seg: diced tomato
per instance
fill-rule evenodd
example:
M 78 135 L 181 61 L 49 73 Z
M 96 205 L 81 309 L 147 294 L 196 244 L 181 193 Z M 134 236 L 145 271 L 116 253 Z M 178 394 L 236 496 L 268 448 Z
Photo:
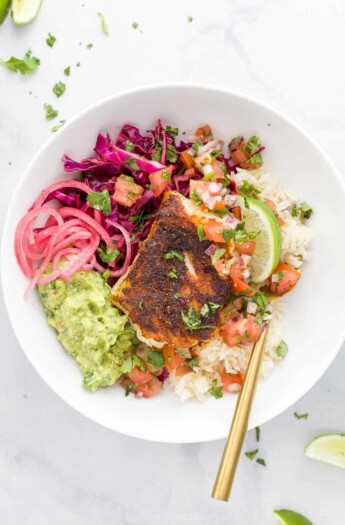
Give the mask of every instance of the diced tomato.
M 279 218 L 277 218 L 278 223 L 280 227 L 285 226 L 286 224 L 286 223 L 283 219 Z
M 254 253 L 256 244 L 255 241 L 248 241 L 241 244 L 235 244 L 235 250 L 240 254 L 250 255 L 250 256 Z
M 199 127 L 195 132 L 195 136 L 202 140 L 204 142 L 203 138 L 204 139 L 210 140 L 213 138 L 212 133 L 212 131 L 209 125 L 207 123 L 206 125 Z
M 162 384 L 154 375 L 151 380 L 151 381 L 148 382 L 138 386 L 134 389 L 135 393 L 141 393 L 143 398 L 149 398 L 153 396 L 158 394 L 162 389 Z
M 115 191 L 113 197 L 114 201 L 123 206 L 127 207 L 131 206 L 140 198 L 144 191 L 144 188 L 143 188 L 134 182 L 133 178 L 125 175 L 121 175 L 116 179 Z
M 240 165 L 245 163 L 247 161 L 248 157 L 249 156 L 240 149 L 236 149 L 232 151 L 231 151 L 230 155 L 232 159 L 235 163 Z
M 214 267 L 220 275 L 223 275 L 224 272 L 223 259 L 218 259 L 213 265 Z
M 236 219 L 241 220 L 242 218 L 241 212 L 241 208 L 238 206 L 233 209 L 233 213 Z
M 152 375 L 148 370 L 144 371 L 140 370 L 136 365 L 128 374 L 129 379 L 135 384 L 137 385 L 141 385 L 147 383 L 151 380 L 153 376 Z
M 269 199 L 265 199 L 264 202 L 271 210 L 275 212 L 276 211 L 276 207 L 275 203 L 271 200 Z
M 194 164 L 194 160 L 187 150 L 184 151 L 180 153 L 180 159 L 184 166 L 188 169 L 188 168 L 192 168 Z
M 181 356 L 177 353 L 173 347 L 167 345 L 163 347 L 163 355 L 166 366 L 171 370 L 175 369 L 181 365 L 185 362 L 185 357 Z
M 272 275 L 270 281 L 270 289 L 273 293 L 278 295 L 282 295 L 291 291 L 299 279 L 301 275 L 299 271 L 298 271 L 288 264 L 280 262 L 277 266 L 273 274 L 278 274 L 278 278 L 281 277 L 281 279 L 277 282 L 272 282 Z
M 189 177 L 191 178 L 195 176 L 196 175 L 196 171 L 195 168 L 190 168 L 186 170 L 183 175 L 185 177 Z
M 224 172 L 220 166 L 222 164 L 220 160 L 215 159 L 213 160 L 212 160 L 211 164 L 214 170 L 213 180 L 219 180 L 224 179 L 225 175 Z
M 204 224 L 204 229 L 206 237 L 209 241 L 211 241 L 219 243 L 224 243 L 226 242 L 222 235 L 223 229 L 223 225 L 220 223 L 214 220 L 210 220 L 205 226 Z
M 158 197 L 164 190 L 167 186 L 171 180 L 172 171 L 173 167 L 169 165 L 169 167 L 149 174 L 149 178 L 152 188 L 155 197 Z
M 245 336 L 249 334 L 249 337 L 246 337 L 246 340 L 251 343 L 256 343 L 260 337 L 261 334 L 264 328 L 257 323 L 256 323 L 253 316 L 251 315 L 247 315 L 247 323 Z
M 198 180 L 191 179 L 190 182 L 190 195 L 193 200 L 193 193 L 195 189 L 200 199 L 202 199 L 203 194 L 204 194 L 209 191 L 210 181 Z
M 242 271 L 240 266 L 237 262 L 230 267 L 230 275 L 232 279 L 242 279 Z
M 193 371 L 192 370 L 190 367 L 189 367 L 185 365 L 180 365 L 182 366 L 178 366 L 175 371 L 175 377 L 181 377 Z
M 242 385 L 244 377 L 242 373 L 233 374 L 227 373 L 225 369 L 224 369 L 221 374 L 221 379 L 223 386 L 223 391 L 226 392 L 233 392 L 232 387 L 233 389 L 232 385 Z
M 234 322 L 231 320 L 227 321 L 221 330 L 221 335 L 226 344 L 230 347 L 236 346 L 242 342 L 247 323 L 246 319 L 241 319 Z
M 246 296 L 251 297 L 255 294 L 255 292 L 250 286 L 240 279 L 236 277 L 232 277 L 233 284 L 233 288 L 236 293 L 240 293 Z

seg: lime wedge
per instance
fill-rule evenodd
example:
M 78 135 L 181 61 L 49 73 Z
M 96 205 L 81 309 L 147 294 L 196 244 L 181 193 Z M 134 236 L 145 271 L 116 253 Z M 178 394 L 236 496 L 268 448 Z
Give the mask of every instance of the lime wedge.
M 254 198 L 248 197 L 244 199 L 240 197 L 238 199 L 240 203 L 243 218 L 245 225 L 244 229 L 248 232 L 260 232 L 255 239 L 256 245 L 254 253 L 249 263 L 251 271 L 251 278 L 253 282 L 260 283 L 266 280 L 272 273 L 276 267 L 279 261 L 281 253 L 282 241 L 279 225 L 276 217 L 272 210 L 264 203 Z
M 312 459 L 330 464 L 338 467 L 345 468 L 345 434 L 326 434 L 315 437 L 306 447 L 304 451 L 306 456 Z
M 0 0 L 0 25 L 1 25 L 7 16 L 10 6 L 11 0 Z
M 290 510 L 283 509 L 281 510 L 274 510 L 274 514 L 278 517 L 278 524 L 281 525 L 313 525 L 312 522 L 300 514 Z
M 22 25 L 30 23 L 37 15 L 41 6 L 42 0 L 12 0 L 12 5 L 11 12 L 12 18 L 14 23 L 18 25 Z

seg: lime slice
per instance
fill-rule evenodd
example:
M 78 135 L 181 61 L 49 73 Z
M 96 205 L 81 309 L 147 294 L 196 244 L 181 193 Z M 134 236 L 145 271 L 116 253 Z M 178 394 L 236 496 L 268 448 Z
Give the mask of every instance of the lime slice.
M 278 524 L 281 525 L 313 525 L 312 522 L 300 514 L 290 510 L 283 509 L 281 510 L 274 510 L 274 514 L 278 517 Z
M 260 283 L 266 280 L 272 273 L 276 267 L 279 261 L 281 253 L 282 241 L 279 225 L 276 217 L 272 210 L 264 203 L 254 198 L 248 197 L 244 199 L 239 197 L 242 215 L 245 225 L 245 231 L 250 232 L 260 232 L 255 239 L 256 245 L 254 253 L 249 263 L 251 271 L 251 278 L 253 282 Z
M 12 18 L 14 23 L 18 25 L 22 25 L 30 23 L 37 15 L 41 6 L 42 0 L 12 0 L 12 7 L 11 12 Z
M 326 434 L 315 437 L 305 448 L 305 455 L 310 458 L 316 460 L 330 464 L 338 467 L 345 468 L 345 434 Z
M 11 0 L 0 0 L 0 25 L 1 25 L 7 16 L 10 6 Z

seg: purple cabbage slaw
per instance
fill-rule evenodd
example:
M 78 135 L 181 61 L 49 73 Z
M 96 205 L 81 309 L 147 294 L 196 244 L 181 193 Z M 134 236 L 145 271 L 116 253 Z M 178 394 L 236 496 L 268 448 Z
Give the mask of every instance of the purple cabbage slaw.
M 169 126 L 164 128 L 159 118 L 157 125 L 153 130 L 147 130 L 148 135 L 142 135 L 137 127 L 126 123 L 122 128 L 115 142 L 109 136 L 98 134 L 94 150 L 96 154 L 78 162 L 65 155 L 62 159 L 65 171 L 70 172 L 76 171 L 80 172 L 80 180 L 86 184 L 95 192 L 109 191 L 111 204 L 111 214 L 105 215 L 101 212 L 101 223 L 111 236 L 116 234 L 119 238 L 116 242 L 120 254 L 110 266 L 112 271 L 121 269 L 126 254 L 126 244 L 123 236 L 119 235 L 119 231 L 108 223 L 107 219 L 117 222 L 126 229 L 130 236 L 131 246 L 130 265 L 138 252 L 141 242 L 147 237 L 164 193 L 157 198 L 153 196 L 153 192 L 150 186 L 149 174 L 172 165 L 173 169 L 171 180 L 165 191 L 177 191 L 188 198 L 189 194 L 189 182 L 192 177 L 184 175 L 186 170 L 180 158 L 179 154 L 192 146 L 191 142 L 181 141 L 176 145 L 178 130 Z M 112 197 L 114 193 L 117 177 L 122 174 L 130 175 L 144 190 L 142 196 L 130 207 L 124 207 L 115 202 Z M 59 191 L 49 196 L 58 200 L 63 204 L 76 207 L 92 215 L 93 211 L 82 192 L 72 197 L 69 193 Z M 230 159 L 221 154 L 218 159 L 223 162 L 228 173 L 237 170 Z M 234 182 L 230 180 L 229 193 L 236 193 L 236 188 Z M 197 180 L 202 178 L 202 174 L 196 170 L 192 178 Z M 108 265 L 99 260 L 97 262 L 107 269 Z

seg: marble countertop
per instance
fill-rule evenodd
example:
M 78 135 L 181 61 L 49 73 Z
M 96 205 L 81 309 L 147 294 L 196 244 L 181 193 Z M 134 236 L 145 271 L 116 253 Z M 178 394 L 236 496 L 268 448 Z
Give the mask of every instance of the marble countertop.
M 37 20 L 27 27 L 14 27 L 9 18 L 0 29 L 0 57 L 6 59 L 12 55 L 21 57 L 30 48 L 41 60 L 41 67 L 35 75 L 24 77 L 0 69 L 0 220 L 2 224 L 8 202 L 27 163 L 50 135 L 54 122 L 45 122 L 43 104 L 50 103 L 59 110 L 61 119 L 69 119 L 95 101 L 119 91 L 150 83 L 177 81 L 190 81 L 217 85 L 240 91 L 272 105 L 296 120 L 321 144 L 342 173 L 345 167 L 343 148 L 345 122 L 343 50 L 345 45 L 345 5 L 343 0 L 290 0 L 215 0 L 211 5 L 198 1 L 164 3 L 157 0 L 119 2 L 82 0 L 51 2 L 45 0 Z M 306 514 L 315 525 L 343 525 L 345 506 L 345 471 L 307 460 L 303 455 L 303 448 L 310 439 L 323 432 L 345 432 L 344 347 L 318 384 L 293 407 L 261 428 L 260 455 L 266 459 L 266 468 L 242 456 L 231 501 L 227 504 L 211 500 L 210 494 L 223 446 L 223 441 L 192 445 L 168 445 L 140 441 L 111 432 L 82 417 L 57 397 L 36 374 L 19 347 L 1 302 L 0 433 L 0 521 L 2 525 L 98 525 L 167 524 L 266 525 L 276 523 L 271 510 L 278 508 L 291 508 Z M 59 80 L 67 82 L 66 93 L 57 100 L 51 87 Z M 109 27 L 109 37 L 102 34 L 98 10 L 105 14 Z M 246 437 L 245 450 L 256 448 L 255 435 L 252 430 Z M 45 42 L 48 31 L 57 37 L 53 50 Z M 310 413 L 308 420 L 296 420 L 293 411 Z M 62 69 L 71 65 L 71 77 L 65 78 Z

